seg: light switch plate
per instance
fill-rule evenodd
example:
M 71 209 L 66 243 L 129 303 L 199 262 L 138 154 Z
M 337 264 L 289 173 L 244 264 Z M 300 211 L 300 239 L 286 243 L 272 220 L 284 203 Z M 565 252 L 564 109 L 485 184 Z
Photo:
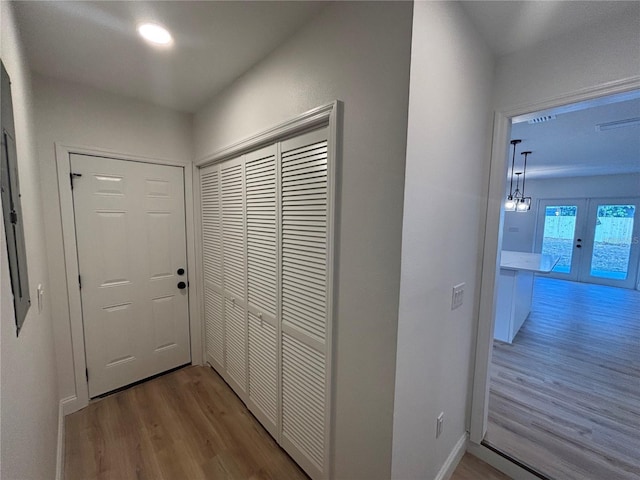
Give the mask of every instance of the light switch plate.
M 454 286 L 452 293 L 452 302 L 451 309 L 453 310 L 461 306 L 462 306 L 464 297 L 464 291 L 465 283 L 461 283 Z
M 37 298 L 38 312 L 41 313 L 43 308 L 43 298 L 44 290 L 42 286 L 42 284 L 38 284 L 37 289 Z

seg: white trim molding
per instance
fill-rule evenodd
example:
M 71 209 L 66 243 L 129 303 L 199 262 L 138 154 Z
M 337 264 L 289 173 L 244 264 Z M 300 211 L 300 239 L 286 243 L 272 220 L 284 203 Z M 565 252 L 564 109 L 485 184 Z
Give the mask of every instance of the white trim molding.
M 64 256 L 68 314 L 70 329 L 75 388 L 75 395 L 62 399 L 64 416 L 88 406 L 89 400 L 88 386 L 86 378 L 86 362 L 80 290 L 77 280 L 79 273 L 72 192 L 69 186 L 70 170 L 70 154 L 80 154 L 122 160 L 182 167 L 184 172 L 186 237 L 188 271 L 194 274 L 189 276 L 195 280 L 196 276 L 196 259 L 194 227 L 194 218 L 193 173 L 192 162 L 144 157 L 93 147 L 55 143 L 58 189 L 60 204 Z M 203 364 L 202 339 L 197 281 L 193 281 L 193 288 L 189 287 L 189 310 L 191 358 L 193 364 Z
M 434 480 L 449 480 L 452 476 L 466 451 L 467 443 L 467 435 L 465 432 L 456 443 Z
M 314 127 L 323 124 L 329 124 L 331 132 L 336 130 L 333 126 L 336 122 L 334 118 L 341 110 L 341 102 L 337 100 L 331 103 L 312 109 L 276 126 L 246 138 L 209 155 L 196 160 L 195 165 L 200 168 L 238 155 L 249 150 L 257 149 L 259 147 L 282 138 Z
M 58 430 L 57 439 L 56 462 L 56 480 L 64 480 L 64 468 L 65 446 L 65 404 L 68 399 L 64 399 L 60 400 L 58 411 Z
M 486 432 L 488 413 L 489 387 L 489 367 L 491 362 L 496 291 L 499 263 L 499 247 L 502 241 L 501 234 L 504 212 L 502 205 L 505 189 L 509 141 L 512 118 L 582 102 L 590 102 L 605 96 L 620 95 L 640 89 L 640 75 L 629 78 L 615 81 L 568 93 L 562 96 L 546 99 L 536 103 L 506 108 L 495 112 L 488 197 L 480 290 L 480 300 L 475 359 L 475 369 L 473 377 L 469 451 L 499 469 L 504 470 L 499 466 L 506 462 L 516 466 L 480 444 Z M 517 478 L 537 478 L 524 475 L 525 470 L 519 468 Z

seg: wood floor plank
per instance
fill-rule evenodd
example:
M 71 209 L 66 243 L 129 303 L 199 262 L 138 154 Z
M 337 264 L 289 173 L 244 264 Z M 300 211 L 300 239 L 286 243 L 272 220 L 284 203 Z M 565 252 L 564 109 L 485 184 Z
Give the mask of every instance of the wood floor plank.
M 640 480 L 640 292 L 631 290 L 538 277 L 535 282 L 533 306 L 531 313 L 512 344 L 495 342 L 491 370 L 488 431 L 485 440 L 493 446 L 552 478 L 573 480 Z
M 174 480 L 181 479 L 275 480 L 279 479 L 306 480 L 307 476 L 276 443 L 217 374 L 211 368 L 191 366 L 165 375 L 92 403 L 86 408 L 65 418 L 65 479 L 70 480 Z
M 465 453 L 450 480 L 509 480 L 509 477 L 469 453 Z

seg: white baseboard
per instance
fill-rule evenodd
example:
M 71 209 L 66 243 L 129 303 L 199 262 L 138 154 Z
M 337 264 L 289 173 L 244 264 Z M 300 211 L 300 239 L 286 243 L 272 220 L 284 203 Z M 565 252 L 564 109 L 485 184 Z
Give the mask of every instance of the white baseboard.
M 434 480 L 449 480 L 465 453 L 467 444 L 467 434 L 465 433 L 458 441 L 454 447 L 440 470 Z
M 65 416 L 75 412 L 82 408 L 78 400 L 77 396 L 72 396 L 66 397 L 59 401 L 58 424 L 58 430 L 56 460 L 56 480 L 63 480 L 64 476 L 65 439 L 65 422 L 64 420 Z
M 57 448 L 56 457 L 56 480 L 63 480 L 64 476 L 64 451 L 65 453 L 64 443 L 65 439 L 64 430 L 65 421 L 64 423 L 64 400 L 59 401 L 58 422 Z
M 63 398 L 60 402 L 63 411 L 63 415 L 65 416 L 75 412 L 87 406 L 78 400 L 77 396 L 75 395 L 67 397 Z

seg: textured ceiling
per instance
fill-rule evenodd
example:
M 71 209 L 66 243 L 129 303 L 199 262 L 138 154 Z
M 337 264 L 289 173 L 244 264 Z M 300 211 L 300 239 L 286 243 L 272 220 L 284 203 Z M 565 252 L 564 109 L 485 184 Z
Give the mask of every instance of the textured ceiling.
M 498 56 L 514 52 L 567 33 L 582 27 L 593 24 L 611 17 L 622 15 L 633 9 L 640 10 L 640 1 L 596 1 L 538 0 L 536 1 L 462 1 L 462 5 L 487 43 Z
M 183 111 L 193 112 L 285 41 L 321 11 L 326 2 L 131 1 L 22 1 L 13 3 L 31 68 L 38 73 L 89 85 L 105 90 Z M 601 132 L 595 132 L 596 123 L 640 116 L 640 104 L 636 101 L 615 103 L 558 115 L 555 121 L 532 125 L 520 123 L 513 126 L 513 136 L 524 140 L 521 149 L 533 150 L 528 173 L 532 177 L 640 172 L 640 127 L 631 127 Z M 462 2 L 463 7 L 497 56 L 523 49 L 581 27 L 640 8 L 640 2 L 582 1 L 480 1 Z M 175 39 L 174 48 L 162 49 L 150 47 L 136 33 L 136 25 L 144 21 L 158 22 L 170 29 Z
M 38 73 L 94 86 L 102 89 L 184 111 L 193 111 L 286 40 L 321 10 L 327 4 L 322 2 L 304 2 L 130 1 L 22 1 L 13 3 L 31 69 Z M 175 40 L 174 48 L 162 49 L 150 47 L 136 33 L 136 24 L 149 21 L 159 23 L 171 30 Z

